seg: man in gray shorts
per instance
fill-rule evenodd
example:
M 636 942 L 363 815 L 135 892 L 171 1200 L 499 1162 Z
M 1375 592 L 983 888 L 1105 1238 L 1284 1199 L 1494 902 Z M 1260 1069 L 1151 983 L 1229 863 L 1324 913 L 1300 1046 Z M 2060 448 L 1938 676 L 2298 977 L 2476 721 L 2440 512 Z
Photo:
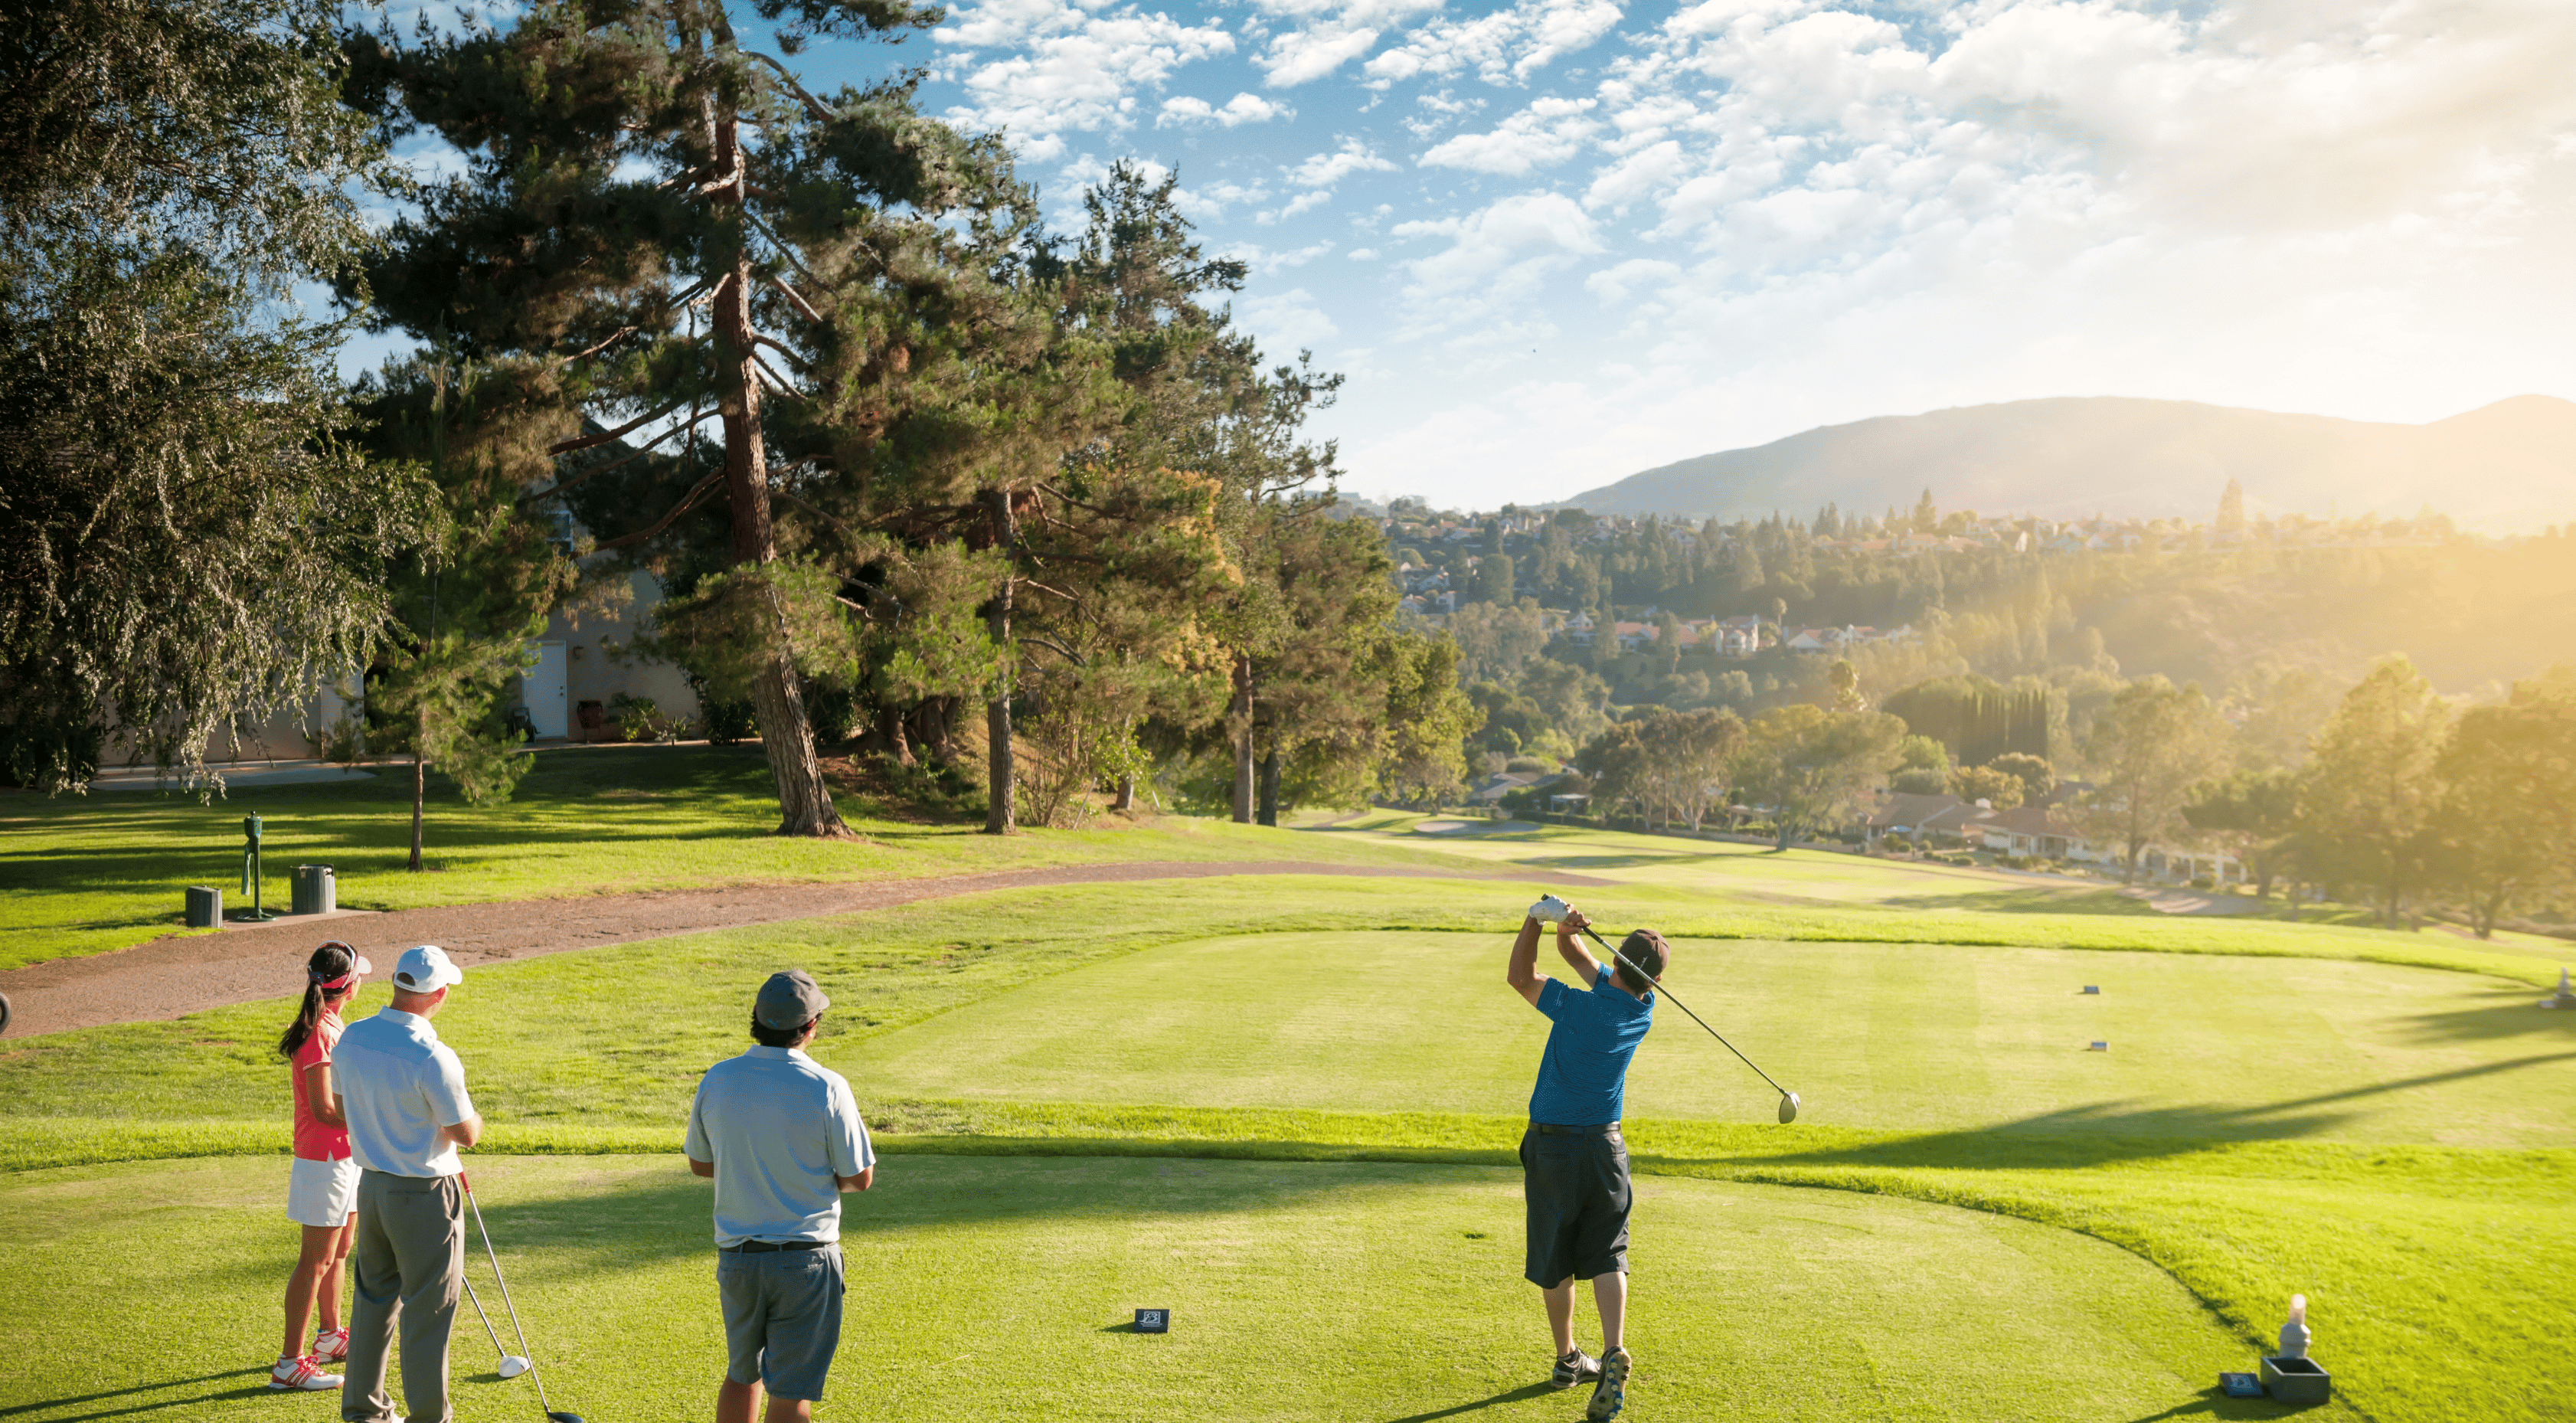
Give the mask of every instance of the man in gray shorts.
M 810 975 L 798 969 L 771 975 L 757 995 L 750 1028 L 757 1046 L 706 1071 L 690 1112 L 685 1147 L 694 1174 L 715 1180 L 713 1215 L 729 1366 L 717 1400 L 717 1423 L 752 1423 L 767 1390 L 766 1423 L 806 1423 L 822 1391 L 840 1336 L 844 1275 L 839 1242 L 840 1193 L 870 1189 L 875 1155 L 847 1081 L 805 1054 L 829 1002 Z
M 1627 1297 L 1628 1218 L 1633 1197 L 1620 1123 L 1625 1070 L 1651 1025 L 1655 982 L 1666 968 L 1670 947 L 1651 930 L 1635 930 L 1620 947 L 1625 964 L 1605 970 L 1575 936 L 1586 924 L 1582 914 L 1550 896 L 1525 917 L 1509 960 L 1506 982 L 1553 1022 L 1530 1102 L 1530 1122 L 1518 1153 L 1525 1170 L 1526 1240 L 1525 1278 L 1541 1289 L 1554 1340 L 1556 1387 L 1595 1382 L 1586 1418 L 1606 1421 L 1621 1411 L 1633 1364 L 1623 1339 Z M 1577 1277 L 1589 1279 L 1603 1331 L 1603 1354 L 1597 1362 L 1579 1351 L 1573 1337 L 1573 1284 Z M 1536 954 L 1543 914 L 1556 920 L 1556 951 L 1583 984 L 1581 990 L 1536 972 Z

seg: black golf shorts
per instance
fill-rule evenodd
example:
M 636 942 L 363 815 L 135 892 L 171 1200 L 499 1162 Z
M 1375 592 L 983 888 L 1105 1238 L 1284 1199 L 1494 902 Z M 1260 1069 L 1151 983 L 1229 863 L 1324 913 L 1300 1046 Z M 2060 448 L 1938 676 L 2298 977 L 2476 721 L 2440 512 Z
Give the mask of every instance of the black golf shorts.
M 1525 1278 L 1545 1290 L 1569 1279 L 1627 1272 L 1628 1221 L 1633 1198 L 1625 1143 L 1616 1130 L 1561 1129 L 1546 1133 L 1535 1123 L 1526 1130 L 1518 1152 L 1524 1168 L 1527 1227 Z

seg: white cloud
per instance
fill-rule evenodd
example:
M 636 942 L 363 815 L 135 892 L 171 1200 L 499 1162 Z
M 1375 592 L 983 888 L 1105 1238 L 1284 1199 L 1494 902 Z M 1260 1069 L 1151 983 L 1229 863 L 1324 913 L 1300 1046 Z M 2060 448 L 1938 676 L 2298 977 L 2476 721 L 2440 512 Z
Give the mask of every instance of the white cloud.
M 1652 259 L 1632 259 L 1595 273 L 1586 279 L 1585 288 L 1609 304 L 1624 304 L 1629 300 L 1634 288 L 1644 286 L 1659 286 L 1670 282 L 1681 275 L 1682 269 L 1673 263 Z
M 1264 350 L 1276 359 L 1295 351 L 1314 347 L 1339 334 L 1339 329 L 1310 292 L 1301 287 L 1276 295 L 1249 298 L 1235 308 L 1244 325 L 1258 337 Z
M 1336 250 L 1337 243 L 1330 238 L 1298 249 L 1283 251 L 1266 249 L 1257 244 L 1239 244 L 1228 248 L 1225 255 L 1244 261 L 1256 275 L 1267 272 L 1301 267 Z
M 1175 206 L 1194 222 L 1207 223 L 1220 220 L 1230 208 L 1267 201 L 1271 195 L 1266 185 L 1258 182 L 1246 186 L 1228 179 L 1198 188 L 1184 187 L 1176 189 L 1174 195 Z
M 1067 133 L 1124 130 L 1136 121 L 1136 90 L 1160 87 L 1182 66 L 1233 50 L 1233 37 L 1220 25 L 1192 26 L 1129 6 L 1089 9 L 1052 0 L 984 0 L 953 12 L 932 38 L 955 54 L 955 72 L 973 103 L 950 108 L 948 118 L 969 130 L 1005 130 L 1022 158 L 1041 162 L 1068 152 Z M 1009 50 L 987 60 L 978 51 Z
M 1380 157 L 1357 138 L 1345 137 L 1336 151 L 1311 155 L 1288 172 L 1288 179 L 1292 184 L 1305 188 L 1329 188 L 1351 174 L 1366 171 L 1398 171 L 1399 165 Z
M 1176 96 L 1165 100 L 1157 120 L 1158 127 L 1176 124 L 1213 124 L 1229 129 L 1248 123 L 1266 122 L 1276 118 L 1294 118 L 1294 110 L 1247 92 L 1239 92 L 1220 109 L 1194 96 Z
M 1601 123 L 1587 116 L 1598 101 L 1541 98 L 1488 133 L 1458 135 L 1426 151 L 1419 160 L 1424 166 L 1445 166 L 1498 175 L 1522 176 L 1537 168 L 1555 166 L 1573 156 L 1586 139 L 1601 129 Z
M 1603 251 L 1595 221 L 1570 199 L 1558 193 L 1531 193 L 1503 199 L 1466 216 L 1398 224 L 1392 234 L 1399 239 L 1448 238 L 1445 248 L 1403 264 L 1412 279 L 1404 292 L 1411 335 L 1445 331 L 1483 332 L 1488 343 L 1529 322 L 1529 301 L 1547 274 L 1579 257 Z
M 1273 36 L 1267 49 L 1254 59 L 1271 87 L 1291 87 L 1323 78 L 1347 62 L 1367 53 L 1386 29 L 1420 13 L 1438 9 L 1442 0 L 1299 0 L 1255 0 L 1262 12 L 1287 22 L 1287 27 Z
M 1525 0 L 1512 8 L 1461 21 L 1442 18 L 1426 24 L 1402 45 L 1388 49 L 1362 67 L 1367 81 L 1379 88 L 1429 75 L 1442 78 L 1469 71 L 1488 84 L 1521 83 L 1562 55 L 1588 47 L 1616 26 L 1622 14 L 1617 0 Z

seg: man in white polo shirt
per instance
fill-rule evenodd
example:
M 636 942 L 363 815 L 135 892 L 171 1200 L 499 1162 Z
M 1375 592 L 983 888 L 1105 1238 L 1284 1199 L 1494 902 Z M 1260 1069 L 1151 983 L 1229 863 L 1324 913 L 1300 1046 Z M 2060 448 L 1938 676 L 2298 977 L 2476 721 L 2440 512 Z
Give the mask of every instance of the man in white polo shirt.
M 348 1129 L 351 1155 L 360 1167 L 350 1338 L 342 1400 L 343 1423 L 388 1423 L 396 1417 L 385 1387 L 388 1349 L 400 1320 L 403 1385 L 411 1423 L 450 1423 L 447 1346 L 461 1291 L 464 1238 L 457 1148 L 475 1146 L 484 1128 L 466 1090 L 460 1063 L 430 1024 L 463 974 L 438 947 L 423 945 L 404 952 L 392 973 L 392 1004 L 345 1029 L 334 1052 L 333 1073 Z
M 717 1276 L 730 1360 L 716 1403 L 718 1423 L 749 1423 L 759 1414 L 765 1386 L 767 1423 L 805 1423 L 821 1394 L 840 1336 L 844 1274 L 838 1242 L 839 1193 L 868 1190 L 873 1182 L 873 1150 L 847 1081 L 805 1054 L 829 1002 L 810 975 L 800 970 L 774 973 L 758 993 L 750 1027 L 756 1046 L 707 1070 L 693 1104 L 685 1139 L 692 1172 L 715 1181 L 713 1216 L 719 1256 Z

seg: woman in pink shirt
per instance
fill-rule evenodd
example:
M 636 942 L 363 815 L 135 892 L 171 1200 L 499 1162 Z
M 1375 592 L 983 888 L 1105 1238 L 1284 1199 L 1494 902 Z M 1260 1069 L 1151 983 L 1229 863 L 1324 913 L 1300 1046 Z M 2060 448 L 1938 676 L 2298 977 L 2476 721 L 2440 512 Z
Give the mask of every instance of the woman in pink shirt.
M 282 1037 L 278 1048 L 290 1060 L 294 1103 L 293 1149 L 287 1214 L 302 1227 L 302 1252 L 285 1292 L 285 1342 L 269 1382 L 272 1389 L 314 1391 L 340 1388 L 342 1379 L 323 1372 L 322 1365 L 347 1358 L 349 1336 L 339 1317 L 344 1264 L 352 1246 L 358 1169 L 350 1154 L 346 1125 L 331 1079 L 331 1055 L 344 1025 L 340 1010 L 352 1000 L 371 964 L 346 943 L 332 941 L 318 948 L 307 962 L 308 982 L 297 1018 Z M 321 1321 L 309 1352 L 299 1344 L 318 1302 Z

